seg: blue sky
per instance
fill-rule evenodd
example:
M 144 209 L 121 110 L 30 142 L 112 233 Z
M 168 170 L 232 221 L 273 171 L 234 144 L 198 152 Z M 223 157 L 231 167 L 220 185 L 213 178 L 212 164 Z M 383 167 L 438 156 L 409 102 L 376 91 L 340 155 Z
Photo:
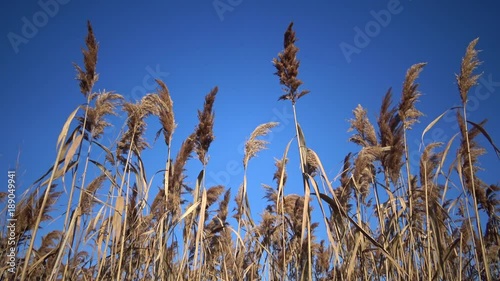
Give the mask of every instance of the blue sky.
M 174 103 L 175 116 L 178 127 L 174 135 L 173 148 L 175 152 L 197 123 L 196 110 L 202 107 L 204 96 L 215 86 L 219 87 L 216 103 L 215 140 L 210 149 L 211 160 L 208 167 L 207 184 L 224 184 L 235 192 L 242 181 L 242 145 L 256 126 L 269 121 L 282 122 L 267 139 L 271 141 L 269 148 L 249 163 L 249 187 L 252 210 L 259 213 L 264 207 L 262 183 L 273 185 L 274 157 L 281 158 L 286 144 L 295 134 L 290 103 L 276 100 L 282 93 L 271 60 L 283 49 L 283 34 L 290 21 L 294 21 L 300 50 L 298 56 L 301 61 L 299 78 L 304 82 L 303 88 L 312 92 L 297 102 L 298 117 L 305 134 L 308 146 L 318 153 L 332 180 L 342 167 L 342 159 L 349 151 L 357 151 L 357 147 L 347 142 L 349 123 L 353 109 L 359 104 L 367 108 L 370 119 L 375 122 L 383 95 L 392 86 L 397 103 L 406 71 L 413 63 L 428 62 L 418 81 L 423 95 L 417 106 L 425 115 L 409 136 L 411 149 L 418 149 L 422 130 L 437 116 L 460 101 L 454 74 L 459 72 L 461 59 L 469 42 L 478 37 L 483 76 L 480 87 L 470 93 L 470 120 L 477 121 L 489 118 L 486 128 L 494 140 L 500 143 L 500 116 L 498 112 L 500 100 L 500 41 L 497 34 L 500 22 L 497 15 L 499 4 L 494 1 L 394 1 L 251 1 L 247 0 L 193 1 L 150 1 L 125 5 L 122 1 L 16 1 L 2 2 L 1 40 L 3 101 L 0 105 L 1 122 L 0 170 L 4 172 L 18 165 L 18 187 L 22 192 L 54 162 L 56 140 L 63 124 L 69 114 L 85 100 L 78 87 L 72 62 L 82 65 L 81 49 L 86 33 L 86 21 L 91 19 L 100 47 L 97 69 L 101 77 L 93 90 L 112 90 L 134 100 L 155 89 L 152 78 L 161 78 L 169 87 Z M 144 156 L 149 177 L 166 165 L 164 142 L 158 141 Z M 485 171 L 481 173 L 486 183 L 499 184 L 499 161 L 488 145 L 488 154 L 480 159 Z M 292 145 L 290 156 L 288 193 L 302 193 L 296 143 Z M 446 118 L 435 126 L 436 134 L 429 133 L 425 141 L 447 141 L 457 130 L 450 118 Z M 105 144 L 112 143 L 124 120 L 114 119 L 115 125 L 101 141 Z M 201 166 L 194 158 L 189 165 L 189 182 L 193 183 Z M 152 118 L 146 135 L 152 145 L 155 133 L 161 126 Z M 348 44 L 358 51 L 346 57 L 341 47 Z M 359 29 L 369 36 L 362 44 L 355 40 Z M 29 30 L 27 24 L 33 24 L 37 30 Z

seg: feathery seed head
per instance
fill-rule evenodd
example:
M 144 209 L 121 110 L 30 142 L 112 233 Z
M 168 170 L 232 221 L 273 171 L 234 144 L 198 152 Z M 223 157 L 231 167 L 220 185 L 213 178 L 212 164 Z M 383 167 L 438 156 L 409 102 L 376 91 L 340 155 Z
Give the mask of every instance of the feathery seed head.
M 286 158 L 284 159 L 275 159 L 276 172 L 274 173 L 273 180 L 276 180 L 278 185 L 280 184 L 280 181 L 283 176 L 283 187 L 286 183 L 287 177 L 287 175 L 285 167 L 288 161 L 288 159 Z
M 408 69 L 403 86 L 403 90 L 401 100 L 399 106 L 399 115 L 406 129 L 410 129 L 413 124 L 417 122 L 419 117 L 423 115 L 423 113 L 416 109 L 415 104 L 421 94 L 417 89 L 419 84 L 415 84 L 415 82 L 426 63 L 419 63 L 413 65 Z
M 467 101 L 467 95 L 471 87 L 475 86 L 481 74 L 473 75 L 474 70 L 482 63 L 478 59 L 478 53 L 479 51 L 475 49 L 475 47 L 479 39 L 480 38 L 476 38 L 469 44 L 466 50 L 466 54 L 462 60 L 461 67 L 461 71 L 459 75 L 456 75 L 459 90 L 462 103 L 464 105 Z
M 94 93 L 90 95 L 90 99 L 95 101 L 95 106 L 93 107 L 88 106 L 83 108 L 86 112 L 87 119 L 85 121 L 85 117 L 81 116 L 77 117 L 81 127 L 85 122 L 85 131 L 90 132 L 91 138 L 98 139 L 103 135 L 105 127 L 107 127 L 112 125 L 103 118 L 107 115 L 116 115 L 115 109 L 117 105 L 119 105 L 123 98 L 120 94 L 109 92 L 98 93 Z
M 276 69 L 275 75 L 279 77 L 281 85 L 284 85 L 286 94 L 280 96 L 279 100 L 291 100 L 293 105 L 301 97 L 309 93 L 308 89 L 298 92 L 298 88 L 304 83 L 297 78 L 300 61 L 296 57 L 298 50 L 299 50 L 295 45 L 296 38 L 295 33 L 292 28 L 293 26 L 293 22 L 291 22 L 288 27 L 284 35 L 284 51 L 278 54 L 278 58 L 273 58 L 273 63 Z
M 170 146 L 171 138 L 176 126 L 175 121 L 173 107 L 173 102 L 170 95 L 169 91 L 166 85 L 162 80 L 156 79 L 156 82 L 159 84 L 160 88 L 158 91 L 158 94 L 160 98 L 161 104 L 159 115 L 160 121 L 163 127 L 163 131 L 165 139 L 167 146 Z
M 314 151 L 311 149 L 307 148 L 306 157 L 306 173 L 307 173 L 312 176 L 314 176 L 316 173 L 319 167 Z
M 358 104 L 358 106 L 353 110 L 354 118 L 348 121 L 352 124 L 351 125 L 348 131 L 356 130 L 357 132 L 355 135 L 351 136 L 350 141 L 364 147 L 373 146 L 377 146 L 377 139 L 374 127 L 373 126 L 367 117 L 367 112 L 362 106 Z
M 78 65 L 74 64 L 74 66 L 77 71 L 77 75 L 76 79 L 80 81 L 80 89 L 82 93 L 86 96 L 90 93 L 94 85 L 98 79 L 98 75 L 96 72 L 96 67 L 98 55 L 98 44 L 94 35 L 92 27 L 90 21 L 87 22 L 88 33 L 86 37 L 86 44 L 87 50 L 81 49 L 84 57 L 84 65 L 85 71 L 81 69 Z
M 124 102 L 123 107 L 124 111 L 126 111 L 128 116 L 127 121 L 127 131 L 123 133 L 121 138 L 117 145 L 117 155 L 119 160 L 125 165 L 126 158 L 121 155 L 131 152 L 138 156 L 146 148 L 150 146 L 146 141 L 143 135 L 144 135 L 146 128 L 146 123 L 144 119 L 151 113 L 151 103 L 152 95 L 146 95 L 140 102 L 134 103 Z
M 92 208 L 95 202 L 94 199 L 94 193 L 101 187 L 103 183 L 106 178 L 106 174 L 102 174 L 96 178 L 84 189 L 81 202 L 81 206 L 82 214 L 90 214 L 92 210 Z
M 214 104 L 216 95 L 218 91 L 218 87 L 215 87 L 206 95 L 204 104 L 203 111 L 198 110 L 198 115 L 199 123 L 196 128 L 195 137 L 195 150 L 201 163 L 205 166 L 208 162 L 207 154 L 211 143 L 215 139 L 213 132 L 214 119 L 213 104 Z
M 280 124 L 277 122 L 271 122 L 262 124 L 256 127 L 250 136 L 249 140 L 245 144 L 245 152 L 243 160 L 243 164 L 246 169 L 248 162 L 251 158 L 255 157 L 258 152 L 264 149 L 266 149 L 267 141 L 255 139 L 258 137 L 261 137 L 266 135 L 271 131 L 269 130 Z

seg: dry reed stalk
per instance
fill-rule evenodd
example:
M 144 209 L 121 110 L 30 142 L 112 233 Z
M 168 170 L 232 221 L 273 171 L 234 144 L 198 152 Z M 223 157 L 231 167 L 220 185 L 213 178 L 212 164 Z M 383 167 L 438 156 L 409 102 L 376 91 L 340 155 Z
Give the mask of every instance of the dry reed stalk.
M 476 218 L 476 225 L 478 234 L 478 242 L 483 266 L 485 271 L 487 281 L 492 280 L 489 264 L 486 253 L 486 249 L 482 235 L 482 228 L 479 215 L 479 206 L 478 201 L 484 201 L 484 189 L 482 189 L 481 182 L 477 180 L 475 173 L 477 168 L 475 164 L 478 156 L 484 153 L 483 149 L 479 147 L 472 139 L 479 134 L 477 126 L 470 130 L 468 129 L 467 112 L 467 96 L 469 91 L 472 86 L 476 85 L 480 75 L 473 75 L 474 70 L 482 63 L 477 59 L 478 52 L 475 48 L 479 38 L 477 38 L 468 44 L 464 58 L 462 60 L 460 73 L 456 77 L 461 100 L 463 105 L 462 115 L 458 112 L 457 117 L 462 137 L 461 145 L 459 151 L 459 155 L 463 160 L 461 169 L 464 175 L 465 183 L 463 184 L 469 191 L 472 195 L 474 204 L 474 210 Z M 478 248 L 475 249 L 477 254 Z
M 250 205 L 248 201 L 247 188 L 247 175 L 248 163 L 250 159 L 256 156 L 258 152 L 262 150 L 267 148 L 266 146 L 269 142 L 257 138 L 265 136 L 270 133 L 272 128 L 273 128 L 280 124 L 276 122 L 270 122 L 258 125 L 251 134 L 249 138 L 245 144 L 245 151 L 243 159 L 244 174 L 243 183 L 241 187 L 241 204 L 239 204 L 239 208 L 238 213 L 241 214 L 245 213 L 246 217 L 246 221 L 250 222 L 250 225 L 254 225 L 250 209 Z M 241 224 L 238 224 L 238 234 L 240 230 Z
M 87 50 L 82 50 L 84 57 L 85 72 L 75 64 L 77 72 L 77 78 L 80 82 L 81 91 L 87 98 L 87 103 L 84 109 L 84 117 L 76 117 L 80 124 L 79 127 L 82 131 L 82 135 L 78 135 L 72 140 L 72 144 L 70 149 L 66 156 L 66 162 L 72 158 L 77 149 L 75 164 L 79 162 L 82 149 L 82 141 L 81 137 L 90 142 L 87 151 L 87 156 L 85 160 L 81 182 L 84 186 L 86 179 L 87 171 L 90 159 L 90 155 L 92 144 L 95 143 L 102 147 L 99 143 L 95 142 L 104 132 L 105 128 L 111 125 L 103 118 L 107 115 L 116 115 L 115 110 L 117 105 L 123 99 L 121 95 L 108 92 L 98 93 L 92 93 L 92 89 L 95 83 L 98 79 L 98 75 L 95 70 L 97 61 L 98 44 L 96 42 L 90 22 L 88 22 L 88 33 L 86 39 Z M 72 260 L 71 255 L 73 251 L 78 253 L 79 241 L 81 238 L 74 237 L 82 231 L 74 229 L 70 244 L 72 245 L 67 258 L 68 262 L 65 268 L 65 275 L 68 271 L 69 261 Z M 76 210 L 77 215 L 73 214 L 71 219 L 77 222 L 69 222 L 69 218 L 71 204 L 68 204 L 66 214 L 65 225 L 73 224 L 79 228 L 82 214 L 80 210 Z M 72 187 L 74 187 L 77 179 L 76 172 L 78 165 L 76 165 L 73 172 Z M 71 188 L 69 202 L 72 202 L 75 190 Z M 83 192 L 81 192 L 77 203 L 80 207 L 83 197 Z M 65 247 L 61 247 L 57 260 L 60 259 Z M 94 100 L 94 108 L 89 104 Z M 75 239 L 77 240 L 75 246 L 73 246 Z M 66 234 L 64 240 L 68 238 Z
M 297 120 L 297 117 L 295 103 L 299 99 L 311 91 L 305 90 L 299 91 L 298 88 L 304 83 L 297 78 L 299 71 L 298 70 L 300 63 L 296 56 L 299 49 L 295 45 L 296 39 L 295 32 L 292 28 L 294 23 L 291 21 L 284 35 L 284 48 L 283 52 L 278 54 L 278 58 L 273 58 L 273 63 L 277 71 L 275 73 L 279 78 L 280 84 L 284 86 L 283 90 L 285 93 L 277 100 L 290 100 L 292 104 L 296 134 L 298 142 L 298 144 L 305 196 L 306 200 L 305 199 L 306 204 L 309 204 L 310 188 L 307 178 L 307 150 L 303 133 Z M 310 221 L 306 218 L 308 207 L 303 207 L 303 217 L 302 234 L 305 235 L 307 228 L 307 233 L 310 234 L 311 228 Z M 312 278 L 312 265 L 311 252 L 309 247 L 308 266 L 308 274 L 309 278 Z M 301 243 L 307 237 L 303 236 L 301 239 Z
M 246 141 L 244 155 L 242 160 L 244 169 L 243 182 L 241 185 L 235 198 L 236 206 L 236 212 L 233 216 L 236 220 L 238 225 L 235 233 L 240 237 L 242 228 L 244 225 L 248 234 L 255 226 L 251 213 L 250 204 L 248 200 L 247 189 L 247 173 L 249 160 L 257 155 L 261 150 L 266 149 L 267 141 L 259 139 L 258 138 L 263 137 L 270 133 L 272 128 L 273 128 L 280 124 L 276 122 L 269 122 L 258 125 L 251 134 L 248 140 Z M 235 263 L 237 263 L 236 268 L 247 267 L 241 263 L 244 262 L 242 254 L 244 247 L 243 241 L 237 239 L 235 247 L 236 249 L 234 256 Z
M 98 79 L 98 75 L 96 72 L 97 54 L 98 50 L 98 44 L 95 38 L 90 21 L 87 21 L 87 27 L 88 33 L 86 39 L 86 44 L 87 50 L 82 49 L 85 71 L 82 70 L 78 65 L 74 64 L 74 66 L 77 71 L 77 78 L 80 82 L 80 90 L 87 98 L 87 108 L 90 101 L 92 89 L 95 83 Z M 64 125 L 58 140 L 58 145 L 61 144 L 58 150 L 52 174 L 48 181 L 48 189 L 41 205 L 41 210 L 45 209 L 49 195 L 53 180 L 56 179 L 56 171 L 59 163 L 58 159 L 63 155 L 63 142 L 69 129 L 69 123 L 73 120 L 77 110 L 74 110 Z M 26 252 L 26 260 L 30 260 L 38 228 L 41 221 L 41 212 L 37 218 L 29 247 Z M 23 267 L 21 275 L 21 279 L 25 279 L 28 270 L 27 266 L 29 262 L 26 262 Z M 86 128 L 87 114 L 85 114 L 82 128 Z M 67 170 L 67 163 L 64 169 L 64 174 Z M 81 151 L 81 146 L 79 148 Z
M 433 248 L 433 242 L 431 238 L 431 208 L 435 218 L 436 216 L 439 194 L 437 189 L 432 179 L 434 179 L 434 173 L 438 166 L 441 155 L 433 153 L 434 149 L 442 145 L 441 143 L 432 143 L 425 147 L 420 160 L 420 181 L 424 192 L 425 220 L 426 225 L 425 230 L 425 235 L 427 243 L 426 247 L 427 263 L 427 275 L 428 277 L 432 276 L 432 270 L 433 266 L 431 265 L 433 258 L 431 254 L 431 248 Z M 435 266 L 440 262 L 434 261 Z M 435 225 L 435 227 L 440 227 L 439 225 Z
M 410 226 L 414 223 L 413 211 L 414 207 L 413 201 L 414 197 L 413 192 L 414 186 L 412 183 L 414 180 L 411 174 L 410 167 L 409 150 L 407 140 L 407 130 L 411 129 L 413 124 L 417 122 L 419 117 L 423 115 L 423 113 L 416 109 L 415 104 L 421 95 L 418 90 L 418 86 L 415 82 L 426 63 L 413 64 L 408 70 L 403 85 L 401 100 L 398 106 L 398 113 L 403 125 L 403 142 L 405 154 L 405 158 L 407 177 L 407 183 L 408 203 Z M 413 229 L 412 227 L 409 228 L 410 238 L 410 251 L 413 252 L 415 243 Z M 409 258 L 408 264 L 408 271 L 413 273 L 413 265 L 414 263 L 413 258 Z M 416 272 L 418 275 L 418 270 Z
M 167 199 L 171 197 L 169 193 L 170 186 L 171 169 L 172 165 L 170 157 L 171 153 L 171 143 L 176 126 L 173 108 L 173 102 L 168 88 L 164 82 L 156 78 L 156 81 L 159 86 L 156 92 L 156 95 L 147 95 L 143 102 L 146 108 L 154 115 L 158 117 L 162 128 L 157 132 L 156 137 L 158 138 L 159 134 L 163 132 L 165 144 L 167 145 L 167 160 L 165 166 L 165 172 L 163 178 L 163 187 L 154 199 L 153 204 L 152 212 L 159 221 L 160 227 L 158 237 L 161 237 L 160 249 L 158 252 L 158 260 L 164 260 L 164 258 L 168 253 L 164 250 L 167 246 L 168 234 L 165 234 L 169 228 L 172 221 L 166 221 L 174 217 L 164 216 L 162 211 L 168 203 Z M 165 272 L 162 261 L 157 268 L 157 269 L 162 279 L 165 279 Z M 144 193 L 143 200 L 147 199 L 147 189 Z

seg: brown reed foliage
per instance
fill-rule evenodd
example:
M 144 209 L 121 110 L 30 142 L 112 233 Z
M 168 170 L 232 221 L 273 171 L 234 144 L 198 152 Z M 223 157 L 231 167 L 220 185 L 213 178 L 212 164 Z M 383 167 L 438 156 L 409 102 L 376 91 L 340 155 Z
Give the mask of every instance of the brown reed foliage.
M 122 96 L 113 92 L 92 93 L 97 77 L 96 68 L 98 45 L 89 22 L 83 53 L 85 70 L 75 65 L 80 89 L 87 99 L 87 104 L 71 113 L 58 138 L 58 152 L 53 166 L 22 195 L 16 206 L 14 238 L 5 227 L 0 232 L 0 255 L 6 256 L 10 241 L 15 240 L 19 263 L 13 274 L 2 265 L 0 280 L 354 280 L 498 280 L 500 276 L 500 252 L 498 184 L 488 184 L 479 177 L 481 156 L 487 152 L 478 139 L 482 135 L 498 151 L 486 130 L 486 121 L 476 123 L 467 119 L 467 94 L 480 77 L 474 73 L 479 64 L 476 38 L 467 48 L 457 80 L 462 107 L 457 109 L 458 139 L 456 155 L 448 152 L 454 148 L 454 136 L 448 142 L 423 144 L 418 163 L 409 163 L 408 132 L 423 114 L 415 107 L 421 95 L 415 82 L 425 64 L 414 64 L 407 71 L 399 104 L 392 106 L 392 88 L 384 94 L 376 124 L 370 122 L 366 109 L 358 104 L 349 123 L 350 142 L 359 145 L 359 152 L 348 152 L 339 166 L 340 173 L 332 181 L 316 151 L 306 145 L 305 134 L 297 120 L 296 101 L 309 92 L 297 90 L 303 83 L 297 78 L 299 65 L 293 22 L 284 33 L 284 50 L 272 61 L 286 93 L 278 99 L 291 101 L 294 112 L 296 136 L 285 148 L 282 158 L 275 160 L 276 171 L 268 171 L 269 180 L 276 181 L 276 188 L 262 183 L 267 203 L 255 216 L 250 211 L 248 188 L 256 184 L 246 173 L 252 169 L 249 161 L 269 145 L 263 137 L 279 124 L 271 122 L 257 126 L 245 143 L 242 184 L 233 197 L 230 188 L 222 185 L 205 187 L 209 148 L 214 139 L 214 106 L 218 88 L 214 88 L 207 94 L 194 131 L 183 141 L 174 158 L 170 158 L 176 126 L 173 107 L 173 99 L 165 83 L 159 79 L 156 93 L 146 95 L 139 101 L 124 101 Z M 146 149 L 154 149 L 148 142 L 146 128 L 150 115 L 158 118 L 167 148 L 164 167 L 155 169 L 156 163 L 144 163 L 142 155 Z M 127 113 L 124 129 L 115 138 L 117 142 L 107 145 L 97 141 L 108 135 L 106 128 L 112 124 L 105 117 Z M 290 144 L 295 138 L 298 142 L 301 170 L 298 182 L 286 169 Z M 1 223 L 8 219 L 9 194 L 0 191 Z M 186 170 L 186 165 L 194 151 L 203 166 L 201 171 Z M 35 233 L 38 229 L 47 231 L 37 241 Z M 439 121 L 439 117 L 425 128 L 424 134 Z M 163 175 L 158 186 L 154 187 L 157 173 Z M 302 184 L 304 192 L 297 195 L 297 187 Z M 87 148 L 87 157 L 82 156 L 82 147 Z M 197 175 L 194 183 L 188 178 Z

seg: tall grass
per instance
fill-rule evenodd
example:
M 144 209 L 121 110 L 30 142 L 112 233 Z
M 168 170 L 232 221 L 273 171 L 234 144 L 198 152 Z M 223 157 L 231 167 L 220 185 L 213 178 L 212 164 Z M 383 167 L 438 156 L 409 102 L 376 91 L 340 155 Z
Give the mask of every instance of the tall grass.
M 252 210 L 248 197 L 247 171 L 251 168 L 251 159 L 268 146 L 262 138 L 279 124 L 272 122 L 258 125 L 246 141 L 243 163 L 244 171 L 241 186 L 235 192 L 222 185 L 206 186 L 205 179 L 215 119 L 214 109 L 218 88 L 209 91 L 198 114 L 199 123 L 177 150 L 171 146 L 176 126 L 173 101 L 167 85 L 159 79 L 156 93 L 148 94 L 138 101 L 127 101 L 118 93 L 93 91 L 99 76 L 96 71 L 99 47 L 89 22 L 83 53 L 83 68 L 75 64 L 79 85 L 86 101 L 69 115 L 58 138 L 54 164 L 23 195 L 16 208 L 16 234 L 18 262 L 15 273 L 10 273 L 2 266 L 1 280 L 490 280 L 500 280 L 500 245 L 497 191 L 499 186 L 482 182 L 477 173 L 479 158 L 486 150 L 475 140 L 482 134 L 499 153 L 485 128 L 485 122 L 470 122 L 467 115 L 467 95 L 479 77 L 475 72 L 479 64 L 476 39 L 467 47 L 457 79 L 461 107 L 448 109 L 455 112 L 460 131 L 445 143 L 425 143 L 418 163 L 410 163 L 408 133 L 423 114 L 415 107 L 420 95 L 416 82 L 426 63 L 418 63 L 408 68 L 399 101 L 393 105 L 393 90 L 389 89 L 383 98 L 376 124 L 369 120 L 366 109 L 359 105 L 354 109 L 349 129 L 352 134 L 349 140 L 359 146 L 359 151 L 347 153 L 338 182 L 328 178 L 323 162 L 312 148 L 308 147 L 296 108 L 299 100 L 310 91 L 300 89 L 298 50 L 293 24 L 289 25 L 284 35 L 284 48 L 272 62 L 284 91 L 279 100 L 290 101 L 294 116 L 295 138 L 291 140 L 275 163 L 277 171 L 269 171 L 275 181 L 275 186 L 263 185 L 267 206 L 262 210 Z M 147 149 L 152 149 L 144 135 L 150 116 L 158 119 L 166 148 L 164 167 L 149 178 L 141 155 Z M 108 116 L 127 113 L 124 128 L 113 145 L 107 146 L 99 141 L 110 125 Z M 303 192 L 296 194 L 287 192 L 288 172 L 301 173 Z M 186 163 L 192 157 L 201 164 L 195 184 L 186 182 Z M 287 171 L 288 156 L 293 142 L 297 143 L 300 171 Z M 5 256 L 8 238 L 7 228 L 1 228 L 1 255 Z M 52 216 L 61 212 L 61 229 L 53 229 Z M 440 115 L 422 131 L 422 137 L 444 116 Z M 67 199 L 67 209 L 54 210 L 55 203 Z M 152 185 L 155 176 L 161 177 L 161 188 L 156 192 Z M 459 192 L 449 192 L 453 186 L 459 187 Z M 2 220 L 8 212 L 2 208 Z M 46 234 L 39 238 L 42 227 Z

